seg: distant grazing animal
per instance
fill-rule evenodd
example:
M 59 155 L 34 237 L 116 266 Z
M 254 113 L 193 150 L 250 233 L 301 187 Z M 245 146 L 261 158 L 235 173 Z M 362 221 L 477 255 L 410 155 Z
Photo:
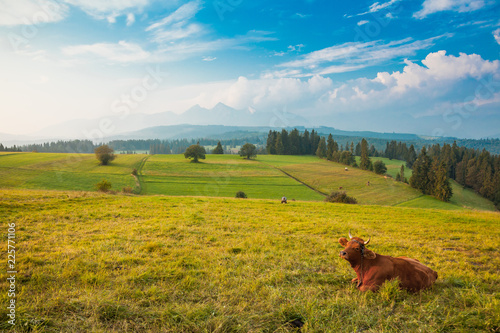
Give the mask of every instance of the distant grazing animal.
M 339 190 L 342 190 L 344 188 L 341 186 L 340 185 Z
M 348 171 L 348 169 L 349 168 L 345 167 L 345 171 Z
M 348 261 L 358 276 L 351 281 L 357 283 L 357 288 L 361 291 L 377 291 L 382 284 L 386 281 L 398 278 L 400 288 L 415 292 L 432 286 L 438 276 L 437 272 L 424 265 L 417 260 L 406 257 L 394 257 L 377 254 L 369 250 L 365 246 L 369 243 L 370 238 L 366 242 L 362 239 L 358 237 L 352 237 L 349 230 L 350 242 L 345 237 L 339 238 L 339 243 L 345 248 L 340 253 L 340 257 Z
M 287 204 L 287 199 L 284 195 L 281 200 L 281 204 Z

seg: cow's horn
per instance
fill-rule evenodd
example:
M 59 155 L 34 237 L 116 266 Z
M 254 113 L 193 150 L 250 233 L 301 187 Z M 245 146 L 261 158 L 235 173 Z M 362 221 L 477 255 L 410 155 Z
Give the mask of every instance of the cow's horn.
M 351 240 L 352 238 L 352 236 L 350 231 L 349 229 L 349 234 L 348 234 L 350 238 Z
M 366 241 L 365 240 L 364 245 L 367 245 L 370 241 L 371 237 Z

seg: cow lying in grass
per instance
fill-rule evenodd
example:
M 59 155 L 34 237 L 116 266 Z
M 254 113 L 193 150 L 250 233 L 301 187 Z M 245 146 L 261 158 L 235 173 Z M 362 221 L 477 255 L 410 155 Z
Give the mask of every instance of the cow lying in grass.
M 339 238 L 339 243 L 345 248 L 340 253 L 340 257 L 348 261 L 358 276 L 351 281 L 357 283 L 357 288 L 361 291 L 365 291 L 369 290 L 376 291 L 386 281 L 398 278 L 400 287 L 410 291 L 418 291 L 430 287 L 436 280 L 438 276 L 437 272 L 424 265 L 417 260 L 406 257 L 395 257 L 377 254 L 364 247 L 369 243 L 370 239 L 366 242 L 358 237 L 352 237 L 349 231 L 350 242 L 345 237 Z

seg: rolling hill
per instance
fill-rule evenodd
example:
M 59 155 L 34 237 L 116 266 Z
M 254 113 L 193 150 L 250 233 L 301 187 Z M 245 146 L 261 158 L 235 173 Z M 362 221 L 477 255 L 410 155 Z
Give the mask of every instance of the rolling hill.
M 492 203 L 469 190 L 465 190 L 454 182 L 453 187 L 455 194 L 450 203 L 445 203 L 425 195 L 391 178 L 354 168 L 345 171 L 344 165 L 319 159 L 313 156 L 287 156 L 261 155 L 255 160 L 247 160 L 235 155 L 207 155 L 207 159 L 200 163 L 191 163 L 181 155 L 120 155 L 108 166 L 99 166 L 94 154 L 11 153 L 0 153 L 0 187 L 7 188 L 43 189 L 90 191 L 95 190 L 95 184 L 104 179 L 108 180 L 116 191 L 121 191 L 125 187 L 133 187 L 135 191 L 147 195 L 234 197 L 237 191 L 244 191 L 250 198 L 269 199 L 280 199 L 283 195 L 292 200 L 311 201 L 321 201 L 327 193 L 341 189 L 357 199 L 359 204 L 414 207 L 445 209 L 474 209 L 496 211 Z M 396 172 L 403 162 L 386 160 L 390 174 Z M 139 170 L 139 184 L 131 174 L 133 169 Z

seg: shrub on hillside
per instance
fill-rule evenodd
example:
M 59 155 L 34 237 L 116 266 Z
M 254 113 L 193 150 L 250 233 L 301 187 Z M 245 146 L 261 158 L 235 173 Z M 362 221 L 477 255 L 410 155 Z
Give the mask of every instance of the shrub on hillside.
M 379 160 L 378 160 L 373 163 L 373 171 L 378 174 L 384 174 L 387 172 L 387 168 L 384 162 Z
M 112 186 L 111 183 L 104 179 L 103 180 L 95 185 L 96 189 L 101 192 L 109 192 Z
M 138 172 L 136 168 L 134 168 L 132 172 L 132 175 L 137 176 L 138 176 Z
M 347 195 L 345 191 L 336 191 L 334 192 L 333 192 L 325 198 L 326 203 L 327 202 L 338 203 L 357 204 L 357 200 L 354 198 Z
M 235 197 L 238 198 L 247 198 L 247 196 L 244 192 L 240 191 L 237 192 Z

